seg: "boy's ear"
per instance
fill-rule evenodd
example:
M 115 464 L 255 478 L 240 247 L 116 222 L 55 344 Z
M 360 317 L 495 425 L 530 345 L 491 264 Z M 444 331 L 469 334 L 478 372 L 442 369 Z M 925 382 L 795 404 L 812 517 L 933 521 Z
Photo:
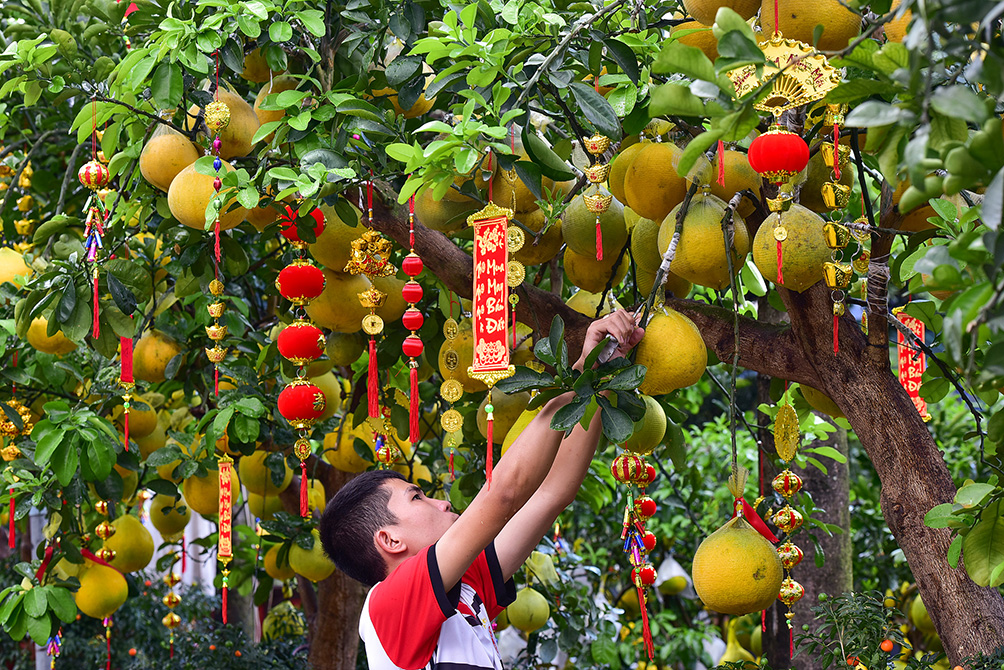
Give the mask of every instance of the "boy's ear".
M 388 527 L 383 527 L 376 531 L 374 538 L 377 548 L 391 555 L 399 554 L 407 550 L 406 544 Z

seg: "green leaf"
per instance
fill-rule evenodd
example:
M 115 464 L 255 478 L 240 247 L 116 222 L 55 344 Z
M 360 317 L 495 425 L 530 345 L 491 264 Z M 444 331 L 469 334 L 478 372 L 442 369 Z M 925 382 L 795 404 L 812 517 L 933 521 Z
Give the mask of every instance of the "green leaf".
M 685 86 L 678 83 L 670 82 L 654 89 L 651 96 L 651 103 L 649 107 L 650 114 L 654 116 L 672 115 L 687 117 L 697 117 L 704 116 L 705 112 L 704 103 Z
M 523 145 L 529 155 L 544 176 L 556 181 L 566 181 L 575 178 L 574 174 L 565 163 L 536 133 L 530 124 L 526 124 L 523 129 L 522 136 Z M 466 174 L 466 170 L 460 174 Z
M 131 314 L 136 310 L 137 304 L 136 298 L 132 293 L 114 274 L 110 272 L 106 274 L 106 280 L 113 299 L 117 307 L 122 313 L 127 315 Z
M 54 312 L 55 320 L 60 324 L 67 322 L 72 315 L 77 303 L 76 298 L 76 288 L 74 283 L 71 278 L 68 278 L 64 286 L 61 297 Z
M 626 412 L 618 408 L 613 407 L 609 400 L 602 396 L 596 396 L 599 405 L 601 410 L 601 422 L 604 435 L 612 442 L 620 443 L 630 437 L 634 430 L 634 423 Z
M 57 586 L 50 586 L 48 590 L 48 602 L 49 606 L 60 620 L 66 623 L 74 621 L 77 613 L 77 607 L 72 595 L 68 589 Z
M 569 87 L 578 106 L 588 121 L 593 124 L 597 131 L 613 140 L 620 140 L 622 133 L 619 119 L 607 100 L 591 87 L 579 82 L 573 82 Z
M 948 117 L 960 118 L 973 123 L 982 124 L 988 116 L 987 108 L 982 98 L 968 87 L 960 85 L 937 88 L 931 98 L 930 104 L 934 110 Z
M 517 392 L 549 386 L 554 384 L 554 378 L 550 375 L 546 373 L 536 371 L 524 366 L 516 366 L 515 373 L 511 376 L 498 382 L 495 387 L 505 393 L 509 394 Z
M 846 457 L 836 449 L 829 446 L 822 445 L 806 449 L 804 451 L 812 452 L 831 459 L 839 463 L 846 463 L 847 461 Z
M 722 134 L 720 130 L 713 130 L 702 133 L 688 143 L 680 157 L 677 167 L 677 171 L 679 175 L 687 175 L 694 166 L 699 158 L 715 144 L 721 138 Z
M 307 10 L 302 10 L 296 13 L 297 17 L 307 30 L 316 37 L 323 37 L 326 33 L 326 29 L 323 18 L 323 12 L 319 10 L 311 9 Z
M 603 388 L 609 390 L 630 390 L 637 389 L 644 380 L 647 372 L 646 366 L 642 365 L 634 365 L 625 369 L 603 385 Z
M 678 41 L 669 41 L 663 48 L 652 67 L 653 73 L 659 74 L 678 73 L 683 74 L 690 79 L 697 79 L 712 82 L 717 81 L 714 66 L 708 58 L 699 48 L 686 45 Z
M 727 6 L 721 5 L 716 13 L 715 20 L 712 26 L 713 33 L 716 39 L 720 41 L 730 32 L 734 32 L 755 44 L 756 39 L 751 27 L 739 14 Z
M 826 102 L 832 104 L 853 104 L 861 100 L 890 91 L 888 83 L 875 80 L 863 79 L 853 79 L 839 85 L 827 95 Z
M 587 399 L 582 396 L 576 396 L 573 400 L 556 411 L 551 421 L 550 426 L 553 430 L 565 432 L 571 430 L 580 420 L 585 413 L 589 403 Z
M 183 75 L 179 65 L 165 60 L 157 67 L 153 73 L 150 84 L 151 95 L 158 108 L 165 109 L 176 107 L 182 98 L 183 88 Z
M 50 466 L 60 483 L 64 487 L 68 485 L 77 471 L 79 463 L 79 456 L 77 446 L 77 441 L 74 439 L 67 439 L 60 442 L 53 453 Z
M 764 55 L 758 46 L 755 40 L 751 39 L 741 32 L 733 30 L 726 33 L 719 39 L 718 44 L 719 57 L 715 65 L 718 72 L 725 72 L 749 65 L 761 65 L 767 63 Z
M 978 506 L 989 495 L 994 492 L 996 487 L 985 483 L 974 483 L 962 487 L 957 492 L 954 501 L 964 508 L 970 508 Z
M 27 620 L 27 630 L 32 639 L 37 645 L 42 646 L 46 644 L 52 629 L 51 617 L 45 615 L 37 618 L 29 616 Z
M 108 477 L 116 460 L 115 452 L 110 443 L 100 439 L 87 442 L 86 452 L 89 466 L 98 479 L 102 480 Z
M 897 123 L 901 121 L 910 123 L 915 118 L 914 114 L 908 110 L 896 107 L 888 103 L 873 100 L 869 100 L 854 108 L 846 118 L 845 123 L 848 127 L 878 127 Z
M 924 521 L 925 525 L 931 528 L 947 528 L 955 517 L 953 513 L 954 507 L 953 503 L 944 503 L 936 506 L 930 510 L 925 514 Z
M 37 618 L 42 616 L 47 611 L 47 601 L 44 587 L 34 587 L 26 592 L 23 602 L 25 610 L 29 617 Z
M 43 431 L 44 434 L 37 436 L 38 430 L 38 425 L 32 433 L 32 437 L 36 442 L 35 463 L 41 467 L 46 467 L 49 463 L 56 449 L 62 441 L 65 433 L 64 429 L 58 428 L 51 428 L 47 431 Z
M 280 43 L 288 41 L 292 39 L 293 33 L 292 28 L 288 22 L 282 21 L 271 23 L 268 31 L 270 40 L 275 43 Z
M 548 338 L 551 352 L 556 359 L 561 357 L 561 368 L 567 364 L 567 353 L 563 357 L 559 352 L 567 352 L 567 345 L 564 340 L 564 323 L 560 316 L 556 314 L 553 318 Z
M 996 582 L 992 582 L 991 577 L 999 564 L 1004 561 L 1004 518 L 1001 514 L 1001 501 L 996 501 L 985 509 L 981 518 L 964 538 L 962 544 L 965 568 L 971 579 L 980 586 L 998 587 L 1004 580 L 1004 574 L 998 573 Z
M 640 76 L 638 66 L 638 60 L 633 51 L 628 45 L 614 38 L 603 39 L 603 43 L 606 47 L 608 53 L 622 71 L 626 74 L 633 84 L 638 85 Z
M 146 461 L 147 467 L 159 467 L 182 459 L 183 455 L 181 448 L 178 445 L 168 445 L 156 450 L 147 457 Z M 222 435 L 222 431 L 218 431 L 218 434 Z

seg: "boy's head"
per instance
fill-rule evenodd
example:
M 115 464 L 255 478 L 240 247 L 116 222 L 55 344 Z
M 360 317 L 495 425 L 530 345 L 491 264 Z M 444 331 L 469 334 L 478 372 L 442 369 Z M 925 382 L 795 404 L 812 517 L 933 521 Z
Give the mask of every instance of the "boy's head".
M 448 502 L 427 497 L 418 486 L 410 483 L 399 473 L 387 470 L 363 472 L 351 480 L 328 502 L 320 524 L 320 534 L 323 547 L 336 566 L 351 577 L 370 586 L 386 578 L 389 566 L 393 566 L 439 540 L 458 517 L 451 510 Z

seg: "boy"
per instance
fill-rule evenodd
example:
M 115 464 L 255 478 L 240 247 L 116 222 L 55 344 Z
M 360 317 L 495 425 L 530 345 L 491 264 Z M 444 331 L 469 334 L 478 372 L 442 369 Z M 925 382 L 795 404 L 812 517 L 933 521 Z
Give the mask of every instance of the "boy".
M 338 567 L 350 576 L 372 587 L 361 611 L 360 630 L 371 670 L 503 670 L 491 622 L 516 597 L 512 578 L 564 508 L 572 502 L 586 474 L 601 433 L 599 411 L 586 431 L 577 425 L 568 438 L 548 427 L 555 412 L 572 400 L 569 393 L 547 402 L 496 466 L 491 487 L 482 488 L 461 517 L 451 511 L 449 502 L 430 499 L 396 472 L 383 470 L 363 473 L 344 486 L 327 505 L 319 528 L 323 547 Z M 628 312 L 620 310 L 590 324 L 576 368 L 581 370 L 586 355 L 609 334 L 619 342 L 617 355 L 625 355 L 645 334 Z

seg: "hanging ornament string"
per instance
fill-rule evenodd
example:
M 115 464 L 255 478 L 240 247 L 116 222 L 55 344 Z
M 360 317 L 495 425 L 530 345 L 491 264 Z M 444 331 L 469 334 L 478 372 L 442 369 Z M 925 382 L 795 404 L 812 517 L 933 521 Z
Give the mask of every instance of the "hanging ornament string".
M 124 447 L 125 451 L 129 451 L 130 413 L 131 403 L 135 386 L 135 381 L 133 371 L 133 337 L 120 337 L 120 372 L 119 385 L 124 389 L 123 400 L 123 419 Z
M 415 305 L 423 298 L 423 289 L 415 278 L 424 270 L 423 262 L 414 249 L 415 234 L 414 195 L 409 200 L 409 252 L 402 263 L 402 269 L 409 279 L 402 288 L 402 295 L 408 307 L 402 317 L 402 323 L 410 332 L 402 344 L 402 352 L 408 357 L 409 377 L 409 440 L 414 446 L 420 439 L 420 399 L 418 385 L 418 358 L 424 350 L 424 345 L 418 333 L 424 322 L 424 315 Z
M 214 395 L 219 398 L 219 365 L 226 356 L 228 349 L 220 344 L 221 340 L 226 337 L 228 329 L 226 325 L 220 324 L 219 320 L 223 313 L 224 303 L 217 299 L 223 294 L 224 286 L 220 279 L 221 251 L 221 231 L 220 212 L 218 211 L 213 223 L 214 246 L 213 250 L 214 278 L 210 284 L 210 291 L 214 299 L 207 308 L 214 321 L 213 325 L 206 327 L 206 333 L 214 345 L 205 349 L 208 358 L 214 365 Z M 220 155 L 222 147 L 221 132 L 228 127 L 231 119 L 231 112 L 227 104 L 219 100 L 219 53 L 215 51 L 216 75 L 216 86 L 214 92 L 214 100 L 205 108 L 205 122 L 207 127 L 214 135 L 211 146 L 211 152 L 214 157 L 213 166 L 216 173 L 213 183 L 214 197 L 218 199 L 222 186 L 221 172 L 222 162 Z M 224 206 L 220 204 L 221 212 Z
M 18 414 L 21 422 L 20 428 L 4 413 L 0 413 L 0 437 L 3 441 L 4 446 L 0 449 L 0 456 L 6 464 L 4 473 L 10 482 L 9 491 L 8 547 L 13 550 L 15 546 L 15 505 L 16 489 L 15 485 L 20 479 L 13 473 L 11 462 L 22 456 L 21 452 L 14 442 L 19 437 L 30 435 L 34 427 L 30 409 L 13 397 L 16 392 L 16 386 L 12 391 L 12 399 L 6 402 L 7 406 Z M 13 361 L 16 368 L 18 357 L 14 351 Z
M 455 372 L 459 365 L 459 357 L 454 344 L 459 332 L 458 322 L 453 317 L 453 307 L 455 303 L 452 292 L 448 290 L 449 317 L 444 324 L 443 331 L 445 340 L 441 354 L 445 370 L 443 383 L 440 388 L 440 395 L 449 405 L 448 409 L 440 416 L 441 427 L 446 434 L 445 445 L 449 450 L 449 470 L 451 481 L 455 480 L 455 468 L 454 457 L 457 440 L 457 432 L 463 427 L 463 418 L 452 405 L 462 397 L 464 390 L 463 386 L 459 380 L 455 378 Z
M 92 281 L 92 313 L 93 317 L 92 334 L 96 340 L 100 335 L 99 314 L 99 288 L 98 251 L 103 248 L 102 238 L 107 215 L 103 198 L 99 191 L 107 186 L 111 178 L 108 168 L 98 160 L 97 117 L 96 98 L 92 97 L 91 105 L 92 117 L 92 136 L 91 141 L 92 159 L 83 165 L 78 172 L 78 179 L 82 185 L 91 190 L 92 194 L 85 206 L 87 213 L 85 228 L 86 263 L 91 265 L 90 274 Z
M 600 185 L 606 181 L 610 168 L 609 164 L 601 164 L 601 155 L 609 148 L 610 142 L 609 138 L 596 134 L 591 137 L 583 138 L 583 143 L 587 150 L 594 158 L 594 163 L 585 169 L 585 173 L 589 181 L 595 188 L 595 192 L 583 196 L 587 209 L 595 215 L 595 237 L 596 261 L 602 261 L 604 252 L 601 222 L 601 215 L 608 210 L 612 202 L 613 196 L 609 194 L 603 194 Z

